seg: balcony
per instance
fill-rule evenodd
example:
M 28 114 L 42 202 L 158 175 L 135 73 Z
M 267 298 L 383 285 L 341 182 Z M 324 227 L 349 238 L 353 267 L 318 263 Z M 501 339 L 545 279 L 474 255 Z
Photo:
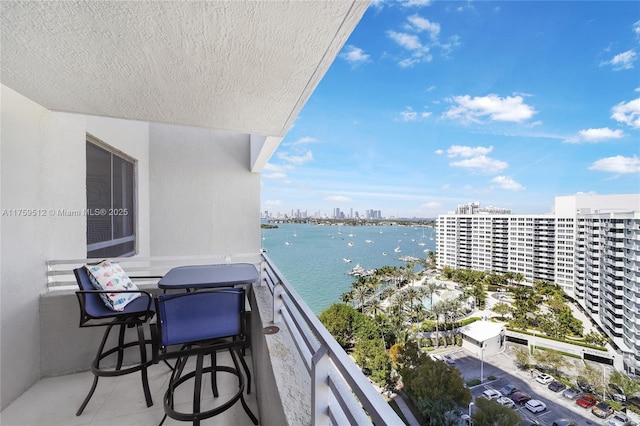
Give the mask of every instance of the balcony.
M 247 402 L 263 425 L 349 424 L 355 425 L 378 424 L 402 424 L 401 420 L 314 315 L 266 255 L 259 259 L 261 278 L 249 296 L 251 312 L 251 349 L 249 353 L 253 390 Z M 154 402 L 152 407 L 146 408 L 138 374 L 100 380 L 95 394 L 83 414 L 76 418 L 75 412 L 89 388 L 93 376 L 88 371 L 42 378 L 2 412 L 2 422 L 8 424 L 46 424 L 51 425 L 96 424 L 158 424 L 163 417 L 162 396 L 169 378 L 169 369 L 162 362 L 150 369 L 150 385 Z M 55 371 L 79 371 L 87 368 L 93 355 L 96 334 L 78 330 L 73 278 L 70 271 L 84 260 L 48 262 L 49 289 L 40 301 L 43 318 L 43 375 L 55 375 Z M 222 263 L 230 259 L 198 256 L 174 258 L 124 258 L 119 260 L 131 275 L 161 275 L 173 266 L 198 263 Z M 203 424 L 252 425 L 239 403 L 231 409 Z M 140 287 L 155 291 L 155 284 L 143 283 Z M 277 333 L 267 332 L 266 326 L 278 327 Z M 183 394 L 180 400 L 187 403 L 189 397 Z M 47 351 L 64 352 L 47 356 Z M 165 424 L 179 424 L 168 420 Z

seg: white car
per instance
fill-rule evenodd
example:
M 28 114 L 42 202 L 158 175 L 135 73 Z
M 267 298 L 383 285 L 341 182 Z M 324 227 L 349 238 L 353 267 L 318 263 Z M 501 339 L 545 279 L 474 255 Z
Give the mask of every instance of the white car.
M 525 405 L 525 406 L 529 411 L 533 413 L 537 413 L 542 412 L 546 410 L 546 404 L 539 400 L 532 399 L 528 401 L 527 401 Z
M 546 385 L 547 385 L 553 381 L 554 379 L 553 377 L 547 374 L 541 374 L 537 376 L 535 380 L 540 383 Z
M 509 398 L 502 396 L 495 400 L 500 404 L 509 408 L 513 408 L 515 407 L 515 403 Z
M 484 391 L 483 391 L 481 396 L 489 400 L 498 399 L 502 397 L 502 395 L 499 391 L 492 389 L 488 389 Z

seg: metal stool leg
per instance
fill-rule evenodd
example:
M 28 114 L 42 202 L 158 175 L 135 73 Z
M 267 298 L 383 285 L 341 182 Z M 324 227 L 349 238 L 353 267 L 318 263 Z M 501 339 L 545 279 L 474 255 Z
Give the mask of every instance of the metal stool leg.
M 80 416 L 94 393 L 97 386 L 99 375 L 97 375 L 95 370 L 99 368 L 99 365 L 101 358 L 103 350 L 113 325 L 109 325 L 106 329 L 102 339 L 101 343 L 98 348 L 96 356 L 92 363 L 92 371 L 94 375 L 93 383 L 89 392 L 80 407 L 76 413 L 76 416 Z

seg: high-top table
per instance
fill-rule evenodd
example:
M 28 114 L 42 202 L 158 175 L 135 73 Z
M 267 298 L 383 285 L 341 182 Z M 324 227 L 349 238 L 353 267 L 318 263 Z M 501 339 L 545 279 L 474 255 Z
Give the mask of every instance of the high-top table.
M 249 263 L 238 263 L 232 264 L 193 265 L 176 267 L 168 271 L 158 282 L 158 287 L 164 290 L 187 289 L 196 289 L 213 288 L 252 284 L 258 281 L 259 277 L 258 271 L 254 265 Z

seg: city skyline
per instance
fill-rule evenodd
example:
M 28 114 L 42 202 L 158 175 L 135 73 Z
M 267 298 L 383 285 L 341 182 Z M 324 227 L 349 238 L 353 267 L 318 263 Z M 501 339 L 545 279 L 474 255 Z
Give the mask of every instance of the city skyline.
M 283 212 L 300 209 L 331 214 L 334 208 L 363 212 L 372 207 L 383 211 L 383 216 L 433 218 L 474 200 L 521 214 L 551 213 L 555 195 L 633 193 L 640 192 L 640 162 L 637 142 L 640 138 L 640 81 L 637 71 L 640 36 L 640 9 L 632 2 L 447 2 L 412 0 L 405 2 L 373 2 L 262 173 L 262 211 Z

